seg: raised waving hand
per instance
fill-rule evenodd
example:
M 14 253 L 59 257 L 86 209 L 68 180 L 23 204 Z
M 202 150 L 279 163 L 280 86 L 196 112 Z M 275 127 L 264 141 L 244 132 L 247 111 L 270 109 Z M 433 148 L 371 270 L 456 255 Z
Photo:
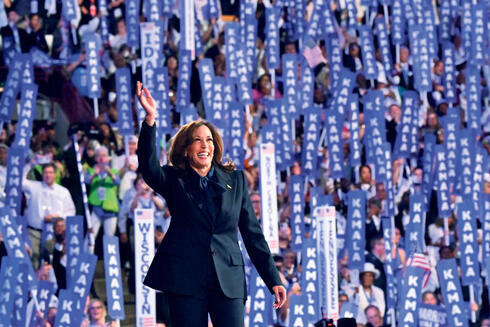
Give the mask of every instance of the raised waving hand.
M 136 90 L 137 96 L 141 105 L 144 109 L 146 113 L 145 121 L 149 126 L 153 126 L 157 113 L 156 103 L 155 102 L 147 88 L 143 88 L 141 82 L 137 80 Z

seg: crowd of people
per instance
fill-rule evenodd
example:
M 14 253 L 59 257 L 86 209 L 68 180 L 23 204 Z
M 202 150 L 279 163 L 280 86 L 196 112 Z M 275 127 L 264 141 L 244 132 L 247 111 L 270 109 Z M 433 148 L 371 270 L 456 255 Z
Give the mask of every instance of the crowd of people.
M 2 45 L 12 42 L 17 53 L 42 52 L 53 60 L 51 66 L 35 67 L 36 83 L 40 85 L 39 92 L 60 106 L 70 122 L 67 144 L 58 143 L 67 136 L 55 133 L 56 124 L 62 122 L 59 117 L 35 121 L 29 156 L 24 168 L 22 210 L 26 223 L 26 246 L 39 280 L 53 280 L 59 289 L 66 288 L 65 217 L 85 214 L 82 190 L 73 142 L 77 142 L 84 170 L 92 233 L 99 240 L 90 246 L 90 252 L 101 255 L 101 234 L 118 235 L 120 242 L 121 266 L 129 292 L 135 292 L 134 270 L 133 227 L 134 211 L 139 208 L 152 208 L 155 213 L 155 245 L 161 243 L 172 220 L 164 199 L 147 185 L 138 171 L 137 136 L 123 138 L 117 131 L 118 108 L 115 76 L 116 68 L 131 67 L 133 95 L 137 79 L 142 81 L 141 55 L 127 45 L 125 0 L 107 0 L 107 12 L 99 12 L 100 1 L 78 0 L 78 19 L 68 23 L 62 16 L 62 0 L 38 1 L 36 13 L 32 13 L 31 0 L 3 0 L 5 24 L 1 29 Z M 342 141 L 345 157 L 345 177 L 336 180 L 331 177 L 328 146 L 319 145 L 315 180 L 309 178 L 304 199 L 304 214 L 307 219 L 313 216 L 312 195 L 331 195 L 337 218 L 337 234 L 345 242 L 338 247 L 343 249 L 350 238 L 346 233 L 349 190 L 363 190 L 366 196 L 365 235 L 366 262 L 357 279 L 349 270 L 347 253 L 338 259 L 339 303 L 355 303 L 358 307 L 357 322 L 359 326 L 383 326 L 386 322 L 386 283 L 385 264 L 388 255 L 395 261 L 397 270 L 402 271 L 412 254 L 405 246 L 405 228 L 410 220 L 410 195 L 422 192 L 423 177 L 424 135 L 434 134 L 438 144 L 444 144 L 445 127 L 443 123 L 450 108 L 457 108 L 461 118 L 461 128 L 467 127 L 468 108 L 466 72 L 471 53 L 463 41 L 461 7 L 450 22 L 451 42 L 455 47 L 456 101 L 447 101 L 443 80 L 445 72 L 440 43 L 438 52 L 431 62 L 431 90 L 420 104 L 416 154 L 392 161 L 393 188 L 395 203 L 395 228 L 391 254 L 386 251 L 381 217 L 387 211 L 387 184 L 376 180 L 376 171 L 363 152 L 361 166 L 349 165 L 350 139 L 353 134 L 347 119 L 342 128 Z M 341 50 L 343 66 L 357 75 L 352 94 L 359 95 L 359 130 L 361 142 L 366 137 L 362 98 L 370 90 L 382 90 L 387 140 L 393 152 L 404 114 L 403 93 L 414 88 L 414 56 L 408 40 L 395 55 L 395 45 L 391 45 L 394 60 L 393 71 L 384 71 L 377 30 L 373 27 L 376 60 L 379 73 L 376 79 L 365 78 L 363 55 L 358 34 L 351 24 L 352 14 L 341 1 L 332 1 L 330 5 Z M 261 131 L 271 118 L 266 100 L 283 98 L 285 83 L 281 69 L 269 70 L 266 63 L 265 13 L 271 1 L 260 0 L 256 3 L 257 37 L 252 82 L 253 105 L 247 109 L 243 139 L 244 169 L 255 214 L 261 219 L 260 168 L 259 145 L 262 139 Z M 298 252 L 292 250 L 292 213 L 289 183 L 291 175 L 302 175 L 301 157 L 305 127 L 303 117 L 295 121 L 293 164 L 278 175 L 277 196 L 280 252 L 275 255 L 276 264 L 289 295 L 301 294 L 302 263 Z M 435 266 L 440 259 L 459 258 L 459 236 L 456 228 L 458 203 L 469 200 L 450 189 L 451 212 L 447 231 L 437 209 L 438 189 L 435 184 L 429 195 L 425 224 L 426 258 L 432 269 L 420 299 L 424 304 L 445 307 Z M 198 26 L 204 51 L 193 60 L 190 98 L 200 118 L 205 119 L 198 68 L 201 58 L 212 58 L 216 76 L 227 77 L 224 27 L 228 21 L 239 21 L 239 2 L 220 2 L 221 17 L 208 19 L 208 1 L 195 1 Z M 172 17 L 162 17 L 166 25 L 161 65 L 168 68 L 168 83 L 172 126 L 175 131 L 181 126 L 181 115 L 175 110 L 179 76 L 180 20 L 179 1 L 175 1 Z M 487 39 L 486 64 L 479 69 L 480 103 L 482 110 L 475 137 L 475 146 L 484 149 L 485 161 L 480 197 L 490 195 L 490 171 L 488 157 L 490 153 L 490 71 Z M 86 34 L 99 33 L 103 19 L 108 21 L 109 36 L 100 51 L 101 96 L 98 100 L 99 116 L 94 118 L 92 98 L 88 98 L 88 72 L 84 45 Z M 313 106 L 324 109 L 323 124 L 335 93 L 332 83 L 332 62 L 323 40 L 318 43 L 317 63 L 313 68 L 314 76 Z M 304 52 L 292 19 L 292 8 L 282 7 L 280 23 L 280 53 L 303 56 Z M 490 326 L 488 287 L 482 254 L 475 258 L 481 262 L 481 288 L 474 301 L 468 304 L 468 311 L 477 313 L 476 326 Z M 84 326 L 108 326 L 112 323 L 93 287 L 86 305 Z M 4 188 L 7 176 L 8 150 L 15 138 L 16 120 L 4 124 L 0 132 L 0 188 Z M 392 6 L 386 12 L 381 4 L 367 9 L 359 4 L 355 21 L 372 27 L 374 19 L 390 14 L 388 28 L 392 25 Z M 37 326 L 54 326 L 57 305 L 55 300 L 47 316 L 35 312 Z M 157 293 L 157 319 L 160 325 L 171 326 L 162 294 Z M 286 304 L 278 313 L 275 326 L 288 326 L 290 313 Z M 483 214 L 476 216 L 480 248 L 483 241 L 485 218 Z M 306 1 L 305 6 L 305 23 L 310 21 L 318 1 Z M 172 135 L 168 134 L 162 146 L 161 164 L 167 163 L 166 155 Z M 438 25 L 444 0 L 431 2 Z M 136 104 L 133 100 L 134 135 L 139 131 Z M 8 69 L 9 59 L 4 51 L 0 64 Z M 52 236 L 46 240 L 46 226 L 52 226 Z M 0 256 L 8 255 L 0 238 Z M 465 301 L 471 302 L 467 286 L 463 290 Z M 147 20 L 141 7 L 140 22 Z M 2 82 L 6 77 L 6 68 L 0 74 Z M 450 244 L 445 241 L 448 232 Z

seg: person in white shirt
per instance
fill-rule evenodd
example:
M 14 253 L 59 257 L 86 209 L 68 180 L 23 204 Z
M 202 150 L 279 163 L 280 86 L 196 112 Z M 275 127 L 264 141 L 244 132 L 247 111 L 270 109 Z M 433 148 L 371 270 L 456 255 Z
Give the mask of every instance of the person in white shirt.
M 380 273 L 374 266 L 372 263 L 366 262 L 360 274 L 361 286 L 359 286 L 359 290 L 356 295 L 356 299 L 358 303 L 358 314 L 356 319 L 357 323 L 365 325 L 367 323 L 367 319 L 365 314 L 365 310 L 368 306 L 372 305 L 376 306 L 379 310 L 382 318 L 384 315 L 386 306 L 384 296 L 384 291 L 380 288 L 373 285 L 375 278 L 379 277 Z
M 32 244 L 31 260 L 36 270 L 39 264 L 41 236 L 44 223 L 51 223 L 54 218 L 64 218 L 75 215 L 75 206 L 69 191 L 64 187 L 55 183 L 56 173 L 56 166 L 52 163 L 43 164 L 42 171 L 43 182 L 28 180 L 24 178 L 23 183 L 23 190 L 25 194 L 27 202 L 27 209 L 25 214 L 27 221 L 27 227 L 29 232 L 29 236 Z

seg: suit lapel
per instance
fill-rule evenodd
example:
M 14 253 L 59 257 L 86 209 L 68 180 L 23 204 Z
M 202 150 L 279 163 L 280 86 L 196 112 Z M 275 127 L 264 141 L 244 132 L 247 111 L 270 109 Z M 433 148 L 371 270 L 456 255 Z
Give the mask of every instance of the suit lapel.
M 216 220 L 220 219 L 225 211 L 226 207 L 230 205 L 233 199 L 230 197 L 234 194 L 233 190 L 234 186 L 231 178 L 230 173 L 225 172 L 221 167 L 215 166 L 215 172 L 217 179 L 218 184 L 220 184 L 223 190 L 220 196 L 220 207 L 218 215 L 216 218 Z

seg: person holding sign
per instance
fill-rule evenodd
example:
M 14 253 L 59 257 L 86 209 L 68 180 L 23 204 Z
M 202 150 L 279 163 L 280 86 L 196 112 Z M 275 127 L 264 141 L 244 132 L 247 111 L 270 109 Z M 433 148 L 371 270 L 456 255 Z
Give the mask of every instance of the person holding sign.
M 167 293 L 172 326 L 206 326 L 209 312 L 214 327 L 244 326 L 244 304 L 247 297 L 243 259 L 238 244 L 237 226 L 239 227 L 244 243 L 252 261 L 269 290 L 275 295 L 274 309 L 280 307 L 286 302 L 286 293 L 251 203 L 243 172 L 235 169 L 233 163 L 221 164 L 223 151 L 222 139 L 213 125 L 204 121 L 195 121 L 183 126 L 174 137 L 169 154 L 169 165 L 160 166 L 155 145 L 155 120 L 157 113 L 156 104 L 149 91 L 137 81 L 137 96 L 146 113 L 142 126 L 138 146 L 138 160 L 143 177 L 150 187 L 163 196 L 167 202 L 172 218 L 168 231 L 157 251 L 144 281 L 145 285 Z

